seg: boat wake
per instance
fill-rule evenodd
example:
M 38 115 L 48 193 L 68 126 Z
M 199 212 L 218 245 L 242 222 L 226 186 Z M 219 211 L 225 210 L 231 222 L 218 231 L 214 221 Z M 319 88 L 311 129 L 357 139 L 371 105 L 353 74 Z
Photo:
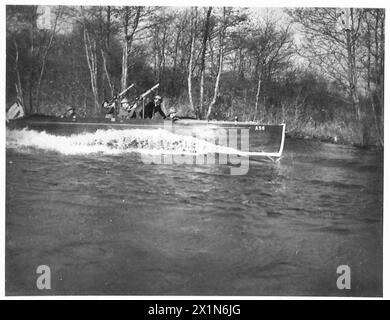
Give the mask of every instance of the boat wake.
M 147 154 L 191 154 L 195 155 L 199 154 L 218 153 L 237 153 L 237 150 L 230 148 L 216 145 L 213 143 L 193 137 L 180 135 L 161 129 L 151 130 L 139 129 L 117 130 L 98 130 L 93 133 L 85 133 L 68 136 L 62 136 L 26 129 L 7 129 L 6 134 L 6 147 L 20 152 L 28 152 L 32 150 L 37 150 L 52 151 L 67 155 L 81 155 L 98 153 L 110 155 L 135 152 Z

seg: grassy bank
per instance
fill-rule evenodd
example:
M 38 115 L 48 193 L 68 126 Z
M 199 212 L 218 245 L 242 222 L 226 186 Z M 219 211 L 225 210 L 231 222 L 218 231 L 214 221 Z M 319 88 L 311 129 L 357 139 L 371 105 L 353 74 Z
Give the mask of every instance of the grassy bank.
M 292 123 L 286 122 L 287 126 L 287 136 L 306 139 L 315 139 L 326 142 L 338 144 L 351 145 L 359 147 L 383 149 L 383 138 L 381 139 L 377 129 L 372 123 L 369 123 L 353 121 L 348 122 L 339 120 L 335 120 L 322 123 L 316 123 L 312 121 L 301 122 L 297 121 Z
M 297 127 L 287 131 L 287 135 L 291 137 L 297 138 L 308 139 L 317 139 L 321 141 L 339 144 L 353 145 L 361 147 L 371 145 L 366 141 L 364 144 L 363 139 L 363 135 L 361 129 L 356 127 L 350 126 L 344 126 L 337 123 L 325 123 L 317 125 L 312 123 L 305 123 Z

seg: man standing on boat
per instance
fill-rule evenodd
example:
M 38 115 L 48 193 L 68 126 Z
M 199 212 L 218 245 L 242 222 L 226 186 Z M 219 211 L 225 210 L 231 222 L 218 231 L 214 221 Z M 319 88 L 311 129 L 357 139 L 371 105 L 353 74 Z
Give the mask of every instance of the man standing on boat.
M 158 112 L 162 117 L 164 120 L 166 117 L 166 116 L 164 112 L 162 111 L 161 106 L 162 101 L 163 101 L 161 96 L 157 95 L 154 98 L 154 100 L 145 105 L 144 110 L 144 118 L 148 118 L 152 119 L 154 115 L 154 114 Z M 142 118 L 142 113 L 141 116 Z
M 105 117 L 108 118 L 114 119 L 120 113 L 123 108 L 127 113 L 129 111 L 130 107 L 128 101 L 125 97 L 126 92 L 135 86 L 136 85 L 132 84 L 120 93 L 118 94 L 114 94 L 113 98 L 111 99 L 105 99 L 103 103 L 102 104 L 102 110 L 105 114 Z
M 118 116 L 121 118 L 129 118 L 129 112 L 131 107 L 127 98 L 123 98 L 120 102 L 121 106 L 119 110 Z
M 118 98 L 115 94 L 114 96 L 111 100 L 107 99 L 103 102 L 102 107 L 102 109 L 105 114 L 105 118 L 113 118 L 116 116 L 117 110 L 117 102 Z

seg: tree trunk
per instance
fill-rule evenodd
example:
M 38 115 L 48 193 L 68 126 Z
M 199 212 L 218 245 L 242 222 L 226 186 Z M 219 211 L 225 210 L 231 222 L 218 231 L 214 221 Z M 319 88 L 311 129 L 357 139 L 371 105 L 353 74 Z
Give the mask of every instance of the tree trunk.
M 381 146 L 383 147 L 384 146 L 384 142 L 382 136 L 382 135 L 378 121 L 376 111 L 374 99 L 372 94 L 370 94 L 370 104 L 372 109 L 374 121 L 375 126 L 377 134 L 377 137 L 379 141 Z
M 383 147 L 383 143 L 381 135 L 380 128 L 378 123 L 375 105 L 375 101 L 373 97 L 373 93 L 371 91 L 371 57 L 372 53 L 371 46 L 371 29 L 367 10 L 365 13 L 366 24 L 367 30 L 367 39 L 366 46 L 368 51 L 367 56 L 367 74 L 366 93 L 370 100 L 370 103 L 373 115 L 374 123 L 377 135 L 378 140 Z
M 29 62 L 29 84 L 28 88 L 29 104 L 29 108 L 31 113 L 35 112 L 34 111 L 33 93 L 34 87 L 34 78 L 35 70 L 34 72 L 35 58 L 35 51 L 34 34 L 35 36 L 37 26 L 36 25 L 37 10 L 37 6 L 34 6 L 34 10 L 31 14 L 31 19 L 30 24 L 31 22 L 30 37 L 30 41 Z
M 204 112 L 203 111 L 203 105 L 204 89 L 205 67 L 205 58 L 207 42 L 209 30 L 211 12 L 213 7 L 209 7 L 207 12 L 205 24 L 205 28 L 203 37 L 202 48 L 201 58 L 200 75 L 200 94 L 198 112 L 199 113 L 198 117 L 202 117 Z
M 367 42 L 366 44 L 368 52 L 367 61 L 367 94 L 370 95 L 371 93 L 371 57 L 372 53 L 371 48 L 371 32 L 369 20 L 367 11 L 365 14 L 367 30 Z
M 84 31 L 84 40 L 86 55 L 88 66 L 90 73 L 91 86 L 93 94 L 94 102 L 94 112 L 96 115 L 99 111 L 100 105 L 98 96 L 97 79 L 97 68 L 96 49 L 96 45 L 95 41 L 91 40 L 89 36 L 88 32 L 85 28 Z
M 18 46 L 16 40 L 14 41 L 15 47 L 15 70 L 14 68 L 16 75 L 16 85 L 15 83 L 16 91 L 16 98 L 20 101 L 25 112 L 26 114 L 26 107 L 25 109 L 24 99 L 21 82 L 19 68 L 19 51 Z
M 258 82 L 256 96 L 255 106 L 255 110 L 253 120 L 254 121 L 256 120 L 258 111 L 259 99 L 261 90 L 261 86 L 262 80 L 261 82 L 262 73 L 260 69 L 259 71 Z
M 104 73 L 105 75 L 110 89 L 111 95 L 112 97 L 114 94 L 114 90 L 113 88 L 111 79 L 110 74 L 107 67 L 107 58 L 106 58 L 104 50 L 103 49 L 101 50 L 103 65 Z
M 164 30 L 163 35 L 161 52 L 160 67 L 158 83 L 160 83 L 162 80 L 162 75 L 166 74 L 165 73 L 166 61 L 166 44 L 167 32 L 167 28 L 168 27 L 164 26 Z
M 356 57 L 354 54 L 354 50 L 355 42 L 350 35 L 353 34 L 353 9 L 346 8 L 346 40 L 347 46 L 348 68 L 349 92 L 350 98 L 354 109 L 355 109 L 356 114 L 358 122 L 361 120 L 361 116 L 357 91 L 357 85 L 356 76 L 357 78 L 356 69 Z
M 193 62 L 194 54 L 195 40 L 196 34 L 197 14 L 197 9 L 195 6 L 194 11 L 191 20 L 191 32 L 191 40 L 190 57 L 188 67 L 188 77 L 187 81 L 188 85 L 188 92 L 190 105 L 192 109 L 195 113 L 197 118 L 198 117 L 199 117 L 198 111 L 194 106 L 192 92 L 192 74 Z
M 39 78 L 37 83 L 36 94 L 36 108 L 38 109 L 40 105 L 41 91 L 41 86 L 44 74 L 47 58 L 49 52 L 51 48 L 56 30 L 57 26 L 57 23 L 62 11 L 62 8 L 58 8 L 55 19 L 53 27 L 51 31 L 51 33 L 49 41 L 47 45 L 44 50 L 44 52 L 41 63 L 40 73 Z
M 109 49 L 110 47 L 110 43 L 111 25 L 111 6 L 107 6 L 106 14 L 107 14 L 106 31 L 106 48 Z
M 176 95 L 177 89 L 175 89 L 175 83 L 177 67 L 178 48 L 182 30 L 181 26 L 179 26 L 176 37 L 175 42 L 175 47 L 173 61 L 173 71 L 170 80 L 170 88 L 171 94 Z
M 383 129 L 379 122 L 384 123 L 382 122 L 383 108 L 383 72 L 384 68 L 382 59 L 383 55 L 384 34 L 383 25 L 383 19 L 380 27 L 380 13 L 381 13 L 380 9 L 375 9 L 375 17 L 374 38 L 375 43 L 374 66 L 375 75 L 373 80 L 375 84 L 373 92 L 371 92 L 371 106 L 378 135 L 378 139 L 382 148 L 384 144 L 383 139 Z M 378 112 L 379 114 L 380 121 L 378 121 Z
M 207 120 L 209 120 L 212 110 L 216 102 L 217 96 L 218 96 L 219 86 L 221 76 L 223 67 L 223 47 L 221 42 L 220 52 L 218 73 L 217 75 L 215 85 L 213 98 L 210 104 L 209 105 L 206 117 Z
M 134 35 L 138 27 L 139 22 L 141 14 L 142 7 L 136 7 L 136 12 L 131 29 L 131 31 L 129 34 L 129 25 L 130 23 L 129 18 L 130 10 L 127 6 L 124 18 L 124 28 L 125 38 L 123 51 L 122 58 L 122 62 L 121 85 L 121 91 L 125 90 L 128 86 L 127 87 L 128 79 L 128 58 L 131 48 Z
M 110 74 L 111 74 L 110 66 L 111 58 L 110 47 L 111 25 L 111 7 L 107 5 L 106 12 L 106 16 L 105 37 L 105 41 L 101 41 L 105 44 L 102 47 L 101 51 L 103 67 L 103 77 L 104 79 L 104 74 L 108 83 L 110 91 L 111 96 L 115 95 L 114 94 L 114 89 L 112 81 Z M 104 84 L 102 88 L 105 88 Z M 103 94 L 105 95 L 105 89 Z
M 223 67 L 224 49 L 224 43 L 226 27 L 225 14 L 225 6 L 223 9 L 223 20 L 222 25 L 220 30 L 219 41 L 219 62 L 218 71 L 215 84 L 214 93 L 211 103 L 209 105 L 206 117 L 207 120 L 209 120 L 212 110 L 216 102 L 217 96 L 218 96 L 219 86 L 221 76 Z
M 122 62 L 121 81 L 121 91 L 125 90 L 125 89 L 127 86 L 128 68 L 128 49 L 129 45 L 128 41 L 125 41 L 124 46 L 122 53 Z

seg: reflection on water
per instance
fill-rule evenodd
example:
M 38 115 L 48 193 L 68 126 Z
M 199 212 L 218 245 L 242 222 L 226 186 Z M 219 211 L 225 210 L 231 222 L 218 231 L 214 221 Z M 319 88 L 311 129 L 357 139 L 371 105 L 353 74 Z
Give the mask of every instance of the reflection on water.
M 132 153 L 109 155 L 66 155 L 56 152 L 31 149 L 26 153 L 7 148 L 6 190 L 6 294 L 124 294 L 177 295 L 382 295 L 382 155 L 377 152 L 309 141 L 287 140 L 284 158 L 278 163 L 251 160 L 248 175 L 231 176 L 229 165 L 150 165 L 142 163 L 138 154 Z M 50 265 L 52 273 L 52 291 L 43 293 L 36 289 L 36 267 L 43 264 Z M 352 272 L 352 290 L 338 291 L 336 268 L 344 264 L 349 265 Z

